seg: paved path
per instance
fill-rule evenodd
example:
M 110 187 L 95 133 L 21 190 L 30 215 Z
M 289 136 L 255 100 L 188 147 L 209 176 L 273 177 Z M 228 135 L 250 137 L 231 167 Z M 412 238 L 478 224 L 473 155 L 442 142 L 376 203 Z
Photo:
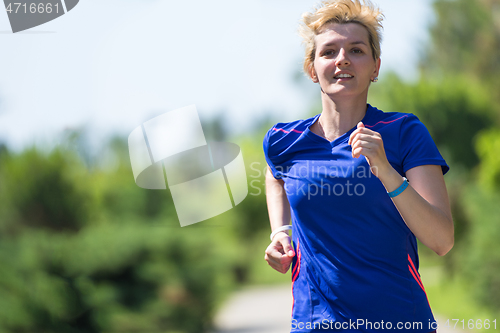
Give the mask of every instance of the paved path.
M 217 329 L 215 333 L 283 333 L 290 332 L 291 305 L 292 305 L 291 285 L 275 285 L 277 286 L 254 287 L 249 287 L 235 293 L 227 302 L 216 317 L 215 322 Z
M 277 286 L 250 287 L 240 290 L 233 295 L 219 312 L 215 319 L 216 331 L 212 333 L 285 333 L 290 332 L 290 322 L 292 298 L 290 285 L 275 285 Z M 445 328 L 439 328 L 438 333 L 461 333 L 466 331 Z M 466 333 L 473 333 L 469 329 Z M 438 315 L 437 317 L 439 322 L 441 322 Z

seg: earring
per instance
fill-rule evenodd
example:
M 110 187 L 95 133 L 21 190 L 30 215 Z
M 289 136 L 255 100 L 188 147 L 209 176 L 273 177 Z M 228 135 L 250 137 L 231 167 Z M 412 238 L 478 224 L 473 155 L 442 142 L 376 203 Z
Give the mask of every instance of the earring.
M 378 82 L 378 77 L 376 77 L 371 80 L 371 81 L 375 83 Z

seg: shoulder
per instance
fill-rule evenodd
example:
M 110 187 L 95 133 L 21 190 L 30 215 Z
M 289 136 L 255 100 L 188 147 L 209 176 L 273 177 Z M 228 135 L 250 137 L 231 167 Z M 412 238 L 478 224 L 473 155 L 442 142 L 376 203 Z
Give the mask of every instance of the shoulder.
M 395 112 L 385 112 L 370 106 L 371 109 L 370 114 L 365 124 L 366 127 L 380 133 L 384 136 L 388 137 L 392 140 L 412 140 L 412 138 L 420 136 L 430 136 L 430 135 L 425 125 L 421 122 L 417 116 L 411 113 Z
M 447 172 L 449 168 L 439 151 L 431 135 L 425 125 L 419 119 L 416 115 L 410 113 L 392 112 L 385 112 L 375 109 L 368 125 L 365 126 L 381 133 L 384 139 L 384 145 L 387 147 L 386 152 L 389 158 L 392 157 L 394 161 L 399 161 L 398 163 L 401 167 L 401 172 L 405 173 L 412 168 L 421 165 L 441 165 L 443 174 Z
M 316 120 L 319 115 L 310 118 L 284 123 L 278 123 L 271 127 L 267 132 L 264 138 L 264 149 L 267 151 L 271 150 L 276 151 L 281 151 L 292 145 L 296 141 L 297 141 L 312 123 Z
M 298 134 L 302 134 L 314 121 L 319 115 L 315 116 L 310 118 L 292 121 L 293 122 L 282 123 L 278 123 L 271 127 L 271 128 L 267 133 L 267 135 L 279 138 L 287 136 L 288 133 L 293 135 Z
M 369 106 L 370 110 L 370 115 L 367 120 L 365 126 L 371 129 L 377 131 L 390 129 L 389 130 L 399 129 L 413 123 L 418 123 L 423 125 L 418 118 L 418 117 L 411 113 L 395 112 L 385 112 L 381 110 L 371 106 Z

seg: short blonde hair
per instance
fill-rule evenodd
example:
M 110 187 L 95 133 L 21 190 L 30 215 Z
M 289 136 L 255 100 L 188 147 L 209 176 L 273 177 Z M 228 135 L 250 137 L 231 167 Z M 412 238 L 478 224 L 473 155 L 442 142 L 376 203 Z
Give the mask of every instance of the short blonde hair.
M 331 23 L 345 24 L 350 23 L 356 23 L 365 27 L 368 33 L 370 46 L 372 51 L 372 55 L 375 60 L 380 58 L 381 52 L 380 45 L 382 38 L 381 34 L 383 15 L 379 8 L 375 7 L 369 0 L 325 0 L 311 13 L 307 12 L 302 15 L 302 20 L 299 31 L 305 45 L 305 55 L 303 67 L 306 74 L 310 75 L 312 69 L 316 51 L 315 36 L 322 32 L 323 27 Z

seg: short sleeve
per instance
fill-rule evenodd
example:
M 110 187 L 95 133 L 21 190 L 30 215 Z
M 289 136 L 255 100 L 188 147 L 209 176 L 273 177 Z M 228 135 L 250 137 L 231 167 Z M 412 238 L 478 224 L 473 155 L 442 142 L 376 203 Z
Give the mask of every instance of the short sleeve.
M 415 115 L 412 114 L 405 118 L 401 127 L 400 138 L 400 154 L 402 162 L 403 170 L 405 173 L 410 169 L 417 166 L 426 165 L 440 165 L 444 174 L 449 171 L 449 167 L 441 155 L 429 132 L 425 126 Z
M 281 179 L 283 175 L 284 174 L 277 169 L 279 169 L 275 164 L 273 161 L 276 157 L 272 155 L 272 150 L 271 148 L 272 144 L 271 140 L 272 136 L 272 134 L 274 131 L 275 126 L 272 127 L 266 134 L 263 141 L 263 148 L 266 161 L 270 168 L 273 175 L 275 179 Z

